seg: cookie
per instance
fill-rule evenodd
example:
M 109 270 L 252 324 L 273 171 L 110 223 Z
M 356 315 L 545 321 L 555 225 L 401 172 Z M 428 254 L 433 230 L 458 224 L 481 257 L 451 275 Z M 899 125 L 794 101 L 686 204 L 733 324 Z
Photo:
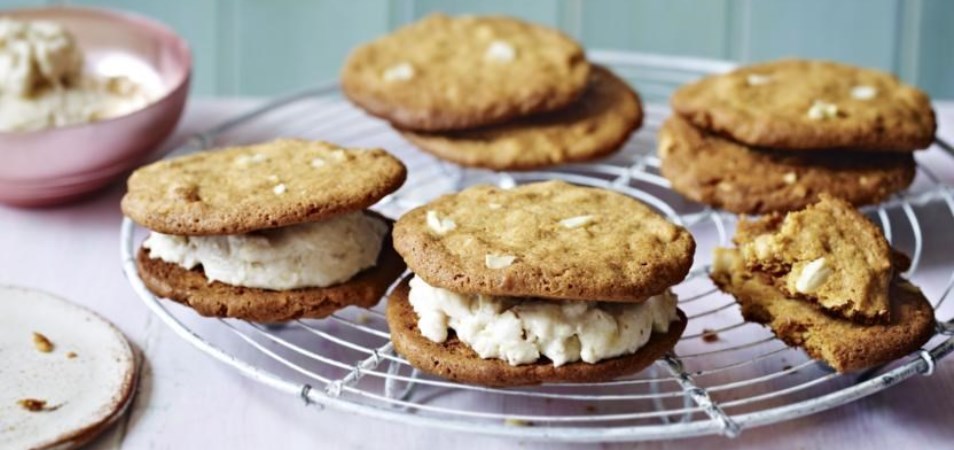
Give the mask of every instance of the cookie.
M 788 59 L 746 66 L 725 74 L 709 76 L 678 89 L 670 99 L 673 109 L 695 125 L 708 131 L 726 135 L 749 146 L 789 149 L 827 151 L 832 148 L 859 149 L 904 152 L 928 147 L 933 141 L 936 128 L 935 116 L 927 95 L 915 87 L 903 83 L 891 74 L 828 61 Z
M 443 196 L 402 216 L 394 227 L 395 246 L 413 272 L 431 285 L 464 294 L 485 294 L 502 296 L 604 301 L 642 301 L 683 280 L 692 265 L 695 243 L 688 231 L 669 222 L 635 199 L 609 190 L 574 186 L 561 181 L 549 181 L 505 189 L 484 185 L 474 186 L 459 193 Z
M 678 116 L 672 116 L 664 123 L 659 132 L 658 154 L 661 159 L 661 172 L 671 183 L 673 189 L 692 200 L 737 213 L 756 214 L 797 210 L 817 201 L 821 192 L 845 199 L 855 205 L 876 204 L 910 185 L 916 173 L 915 161 L 910 153 L 834 151 L 797 152 L 751 148 L 700 130 Z
M 933 308 L 917 287 L 898 277 L 890 285 L 890 320 L 882 324 L 860 324 L 828 315 L 815 304 L 790 298 L 776 288 L 766 274 L 748 272 L 737 249 L 718 249 L 711 277 L 721 290 L 734 296 L 746 320 L 764 324 L 771 328 L 774 334 L 788 345 L 801 347 L 813 358 L 822 360 L 839 372 L 850 372 L 885 364 L 917 350 L 933 336 L 935 327 Z
M 504 124 L 475 129 L 441 133 L 421 133 L 406 131 L 401 134 L 419 148 L 446 160 L 466 166 L 486 168 L 496 170 L 526 170 L 558 164 L 594 159 L 619 150 L 631 134 L 642 122 L 643 113 L 639 97 L 625 82 L 603 67 L 593 66 L 587 90 L 578 101 L 559 111 L 515 120 Z
M 505 361 L 497 359 L 482 359 L 470 348 L 454 337 L 442 343 L 433 342 L 422 335 L 417 326 L 418 318 L 408 300 L 409 285 L 406 279 L 388 296 L 387 317 L 394 349 L 407 359 L 412 366 L 431 374 L 460 382 L 492 386 L 513 386 L 538 384 L 548 382 L 592 382 L 605 381 L 642 370 L 671 350 L 676 344 L 685 328 L 687 321 L 685 314 L 678 310 L 679 320 L 672 322 L 667 333 L 654 333 L 648 342 L 635 353 L 594 363 L 576 362 L 557 367 L 545 358 L 532 364 L 512 366 Z
M 381 149 L 343 149 L 330 143 L 290 139 L 280 139 L 268 143 L 201 152 L 177 158 L 160 161 L 136 170 L 128 179 L 128 191 L 122 200 L 122 212 L 139 225 L 164 234 L 195 235 L 237 234 L 319 220 L 336 215 L 365 209 L 402 185 L 406 177 L 406 170 L 401 162 Z
M 386 119 L 399 128 L 422 131 L 447 131 L 501 123 L 511 118 L 561 109 L 576 100 L 585 90 L 590 67 L 579 44 L 556 30 L 501 16 L 469 16 L 451 17 L 441 14 L 433 14 L 354 50 L 346 61 L 341 75 L 342 89 L 348 98 L 371 114 Z
M 767 273 L 780 291 L 790 297 L 814 302 L 831 314 L 862 323 L 885 322 L 889 319 L 890 305 L 887 288 L 893 275 L 891 249 L 881 229 L 845 201 L 822 194 L 819 202 L 797 212 L 767 215 L 752 221 L 743 218 L 739 224 L 734 238 L 748 270 Z
M 151 258 L 148 249 L 140 248 L 136 261 L 139 274 L 147 288 L 156 295 L 185 304 L 204 316 L 236 318 L 256 322 L 279 322 L 302 318 L 322 318 L 348 306 L 370 308 L 377 304 L 392 283 L 399 278 L 406 268 L 405 264 L 394 250 L 390 238 L 386 237 L 375 266 L 363 271 L 344 283 L 322 288 L 317 287 L 278 291 L 229 285 L 217 281 L 210 283 L 203 273 L 201 267 L 189 270 L 178 265 Z

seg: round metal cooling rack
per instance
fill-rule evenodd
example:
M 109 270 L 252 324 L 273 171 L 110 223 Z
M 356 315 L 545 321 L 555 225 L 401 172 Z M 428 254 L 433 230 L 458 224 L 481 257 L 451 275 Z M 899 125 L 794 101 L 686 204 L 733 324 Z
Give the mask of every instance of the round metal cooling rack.
M 188 308 L 155 298 L 144 286 L 135 269 L 134 254 L 144 232 L 125 219 L 122 226 L 121 255 L 125 274 L 141 299 L 173 331 L 204 352 L 246 376 L 313 405 L 359 413 L 406 424 L 530 439 L 573 441 L 632 441 L 715 434 L 736 436 L 742 429 L 792 419 L 847 403 L 888 388 L 918 374 L 931 375 L 936 361 L 954 350 L 954 325 L 939 319 L 936 336 L 920 351 L 886 366 L 859 374 L 838 374 L 778 341 L 766 328 L 743 321 L 734 300 L 718 291 L 706 275 L 713 247 L 730 243 L 735 217 L 685 200 L 670 190 L 668 182 L 660 176 L 654 151 L 656 130 L 669 111 L 662 105 L 673 88 L 703 74 L 731 68 L 730 63 L 603 51 L 590 55 L 632 82 L 647 101 L 645 124 L 620 153 L 595 163 L 560 166 L 543 172 L 502 173 L 458 168 L 418 152 L 383 123 L 350 106 L 333 84 L 278 99 L 195 137 L 177 152 L 187 152 L 220 145 L 250 143 L 280 136 L 322 139 L 348 146 L 369 146 L 386 148 L 407 163 L 410 178 L 404 187 L 373 208 L 392 218 L 439 195 L 477 183 L 492 183 L 505 187 L 533 181 L 555 179 L 617 190 L 639 199 L 692 232 L 697 241 L 696 264 L 687 280 L 674 288 L 690 322 L 675 350 L 645 371 L 630 377 L 603 383 L 561 384 L 505 389 L 463 385 L 420 374 L 392 350 L 382 309 L 384 302 L 372 310 L 347 309 L 323 320 L 298 320 L 278 327 L 201 317 Z M 921 286 L 941 286 L 941 290 L 927 291 L 940 319 L 954 316 L 946 301 L 954 285 L 943 232 L 927 233 L 921 224 L 929 222 L 935 231 L 954 226 L 954 191 L 921 164 L 913 188 L 866 212 L 881 225 L 892 244 L 912 255 L 913 262 L 906 276 Z M 951 152 L 948 144 L 940 142 L 928 152 Z

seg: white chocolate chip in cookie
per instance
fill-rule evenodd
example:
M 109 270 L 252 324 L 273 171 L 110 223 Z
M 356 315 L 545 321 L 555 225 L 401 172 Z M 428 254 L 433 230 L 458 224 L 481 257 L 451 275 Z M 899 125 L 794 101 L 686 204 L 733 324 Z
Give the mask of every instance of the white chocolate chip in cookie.
M 510 255 L 500 255 L 486 254 L 485 257 L 485 266 L 490 269 L 500 269 L 508 267 L 513 264 L 517 257 Z
M 797 279 L 795 287 L 797 292 L 807 294 L 815 291 L 824 284 L 833 271 L 826 265 L 825 257 L 821 257 L 812 261 L 805 265 Z
M 315 168 L 320 168 L 326 166 L 327 163 L 322 159 L 320 158 L 314 158 L 310 163 L 311 166 Z
M 501 40 L 494 40 L 488 47 L 484 55 L 485 60 L 506 63 L 515 60 L 516 56 L 516 50 L 513 46 L 506 42 Z
M 454 230 L 456 227 L 456 223 L 452 220 L 448 218 L 441 218 L 436 211 L 427 211 L 426 216 L 426 222 L 429 228 L 439 235 L 443 235 L 450 231 Z
M 851 93 L 852 98 L 859 100 L 869 100 L 874 98 L 877 94 L 877 89 L 871 86 L 865 85 L 860 85 L 852 88 Z
M 838 116 L 838 108 L 835 104 L 819 100 L 815 100 L 807 112 L 808 118 L 812 120 L 821 120 L 835 118 Z
M 559 223 L 562 227 L 570 229 L 576 228 L 589 224 L 593 219 L 593 215 L 585 215 L 583 216 L 578 216 L 565 219 L 561 220 Z
M 775 252 L 773 239 L 771 235 L 759 235 L 754 241 L 754 247 L 757 258 L 761 260 L 769 259 Z
M 386 69 L 383 74 L 383 78 L 385 82 L 406 81 L 414 77 L 415 73 L 414 67 L 410 63 L 402 62 L 403 63 L 396 64 Z
M 282 195 L 286 193 L 287 189 L 286 185 L 284 184 L 279 184 L 275 186 L 274 185 L 273 192 L 277 195 Z
M 757 86 L 764 85 L 770 82 L 771 78 L 767 75 L 755 74 L 749 74 L 746 79 L 748 86 Z
M 794 184 L 797 180 L 797 174 L 794 172 L 789 172 L 783 175 L 783 181 L 787 184 Z
M 235 158 L 235 164 L 241 167 L 245 167 L 253 164 L 257 164 L 262 162 L 267 161 L 268 157 L 266 155 L 258 153 L 248 155 L 250 154 L 242 154 Z
M 489 203 L 488 206 L 489 209 L 493 210 L 497 210 L 503 207 L 502 206 L 502 205 L 498 203 Z

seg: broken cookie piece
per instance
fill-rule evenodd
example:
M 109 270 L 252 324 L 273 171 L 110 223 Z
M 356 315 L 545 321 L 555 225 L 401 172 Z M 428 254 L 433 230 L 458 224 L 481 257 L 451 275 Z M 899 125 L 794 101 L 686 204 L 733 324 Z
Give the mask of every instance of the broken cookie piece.
M 918 289 L 899 276 L 890 282 L 887 298 L 889 302 L 890 313 L 885 323 L 863 324 L 831 316 L 820 305 L 789 297 L 780 289 L 769 274 L 752 271 L 747 267 L 739 250 L 720 248 L 716 252 L 711 274 L 712 279 L 721 290 L 734 296 L 745 320 L 760 323 L 770 327 L 774 334 L 788 345 L 801 347 L 813 358 L 822 360 L 839 372 L 849 372 L 882 365 L 915 351 L 930 339 L 934 332 L 935 319 L 932 306 Z
M 744 220 L 740 222 L 734 239 L 739 248 L 746 270 L 764 273 L 769 281 L 788 297 L 814 302 L 831 314 L 861 323 L 886 323 L 890 318 L 890 310 L 888 286 L 893 274 L 892 251 L 880 228 L 869 220 L 846 201 L 823 194 L 818 202 L 802 210 L 783 215 L 771 214 L 752 221 Z

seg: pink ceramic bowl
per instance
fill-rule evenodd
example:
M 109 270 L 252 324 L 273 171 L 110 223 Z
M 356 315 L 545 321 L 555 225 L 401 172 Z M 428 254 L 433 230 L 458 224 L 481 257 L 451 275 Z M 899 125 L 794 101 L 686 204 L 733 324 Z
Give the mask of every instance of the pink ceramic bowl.
M 60 23 L 73 33 L 86 56 L 86 71 L 106 76 L 123 75 L 159 94 L 158 99 L 145 108 L 124 116 L 88 124 L 62 127 L 33 132 L 15 133 L 0 133 L 0 202 L 23 206 L 51 205 L 77 198 L 101 188 L 145 160 L 174 129 L 182 113 L 188 93 L 192 62 L 190 51 L 185 41 L 164 25 L 138 15 L 101 9 L 68 7 L 0 11 L 0 15 L 26 20 L 48 20 Z

